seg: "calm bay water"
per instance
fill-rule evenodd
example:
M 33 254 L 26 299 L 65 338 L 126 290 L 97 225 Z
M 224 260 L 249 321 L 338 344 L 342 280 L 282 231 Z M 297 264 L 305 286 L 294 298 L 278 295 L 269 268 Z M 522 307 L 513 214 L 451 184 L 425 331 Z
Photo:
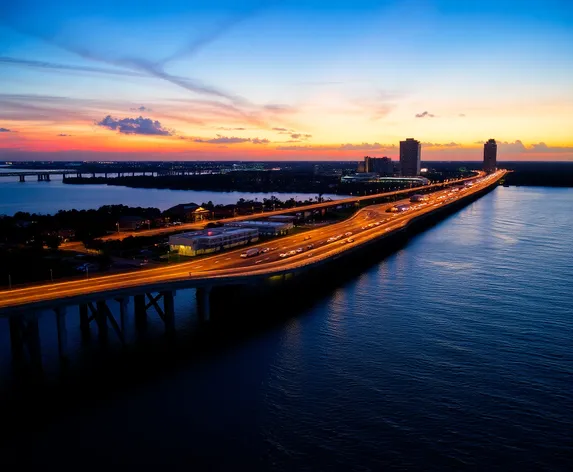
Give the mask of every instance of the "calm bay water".
M 84 454 L 92 464 L 128 463 L 165 464 L 202 470 L 382 470 L 392 468 L 415 470 L 474 469 L 485 470 L 569 470 L 572 466 L 573 416 L 573 189 L 525 188 L 499 188 L 409 242 L 403 249 L 293 315 L 289 320 L 208 353 L 188 365 L 119 392 L 107 385 L 105 400 L 66 411 L 59 422 L 25 432 L 27 455 L 18 457 L 19 464 L 30 462 L 77 466 L 77 454 Z M 177 322 L 194 325 L 193 293 L 177 293 Z M 7 358 L 6 331 L 0 333 L 1 357 Z M 72 344 L 78 348 L 76 329 L 69 328 Z M 54 347 L 45 346 L 45 356 L 54 358 Z M 8 450 L 1 458 L 13 457 Z
M 28 177 L 25 183 L 19 182 L 17 177 L 6 177 L 0 178 L 0 215 L 12 215 L 19 211 L 34 213 L 53 214 L 60 210 L 81 209 L 96 209 L 104 205 L 121 204 L 134 207 L 155 207 L 163 211 L 178 204 L 193 202 L 199 204 L 210 201 L 216 204 L 230 204 L 235 203 L 241 198 L 262 200 L 273 195 L 284 201 L 293 198 L 300 200 L 316 198 L 317 194 L 287 193 L 273 193 L 223 192 L 156 189 L 131 188 L 118 186 L 98 185 L 77 185 L 63 184 L 60 176 L 52 176 L 50 182 L 37 182 L 34 177 Z M 339 195 L 323 194 L 324 198 L 340 199 L 345 197 Z M 0 168 L 0 173 L 10 171 Z

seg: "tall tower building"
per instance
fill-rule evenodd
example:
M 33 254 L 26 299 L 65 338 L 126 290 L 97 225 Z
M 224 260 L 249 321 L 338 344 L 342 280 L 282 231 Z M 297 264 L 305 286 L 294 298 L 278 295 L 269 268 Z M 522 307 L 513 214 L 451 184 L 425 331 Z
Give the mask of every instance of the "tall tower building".
M 484 153 L 483 170 L 488 173 L 494 173 L 497 169 L 497 161 L 496 163 L 497 155 L 497 145 L 495 139 L 489 139 L 484 145 Z
M 368 156 L 365 156 L 364 161 L 364 172 L 368 173 L 373 172 L 372 168 L 372 164 L 371 162 L 372 158 Z
M 400 158 L 401 176 L 417 176 L 420 174 L 421 162 L 421 146 L 420 142 L 412 138 L 407 138 L 406 140 L 400 142 Z

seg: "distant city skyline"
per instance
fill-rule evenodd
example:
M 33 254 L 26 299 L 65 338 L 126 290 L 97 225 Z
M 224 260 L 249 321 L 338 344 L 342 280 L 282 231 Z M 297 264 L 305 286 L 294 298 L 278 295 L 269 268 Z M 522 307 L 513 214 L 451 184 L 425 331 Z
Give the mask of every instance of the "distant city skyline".
M 573 122 L 573 3 L 562 0 L 518 2 L 514 0 L 434 0 L 330 2 L 302 2 L 222 1 L 201 4 L 172 0 L 150 5 L 128 1 L 119 3 L 103 0 L 94 5 L 62 0 L 47 3 L 36 0 L 23 0 L 4 5 L 0 22 L 0 160 L 361 160 L 365 156 L 399 158 L 399 143 L 412 135 L 421 142 L 424 160 L 482 160 L 484 143 L 495 135 L 499 161 L 573 161 L 573 140 L 569 123 Z

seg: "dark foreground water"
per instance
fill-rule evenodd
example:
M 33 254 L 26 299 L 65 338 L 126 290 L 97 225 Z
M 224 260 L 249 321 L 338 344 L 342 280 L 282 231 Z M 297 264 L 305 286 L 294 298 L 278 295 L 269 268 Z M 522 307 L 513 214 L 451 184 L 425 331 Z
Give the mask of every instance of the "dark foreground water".
M 32 422 L 25 433 L 15 432 L 0 459 L 51 466 L 56 464 L 80 470 L 91 465 L 139 464 L 149 467 L 165 463 L 181 470 L 386 470 L 392 468 L 412 470 L 478 469 L 483 470 L 571 470 L 573 460 L 573 189 L 500 188 L 410 241 L 403 249 L 277 324 L 207 349 L 184 365 L 120 390 L 105 382 L 95 388 L 100 398 L 66 409 L 59 420 L 39 427 Z M 194 330 L 193 295 L 181 292 L 177 296 L 178 320 Z M 248 307 L 237 307 L 236 316 L 243 316 Z M 53 356 L 53 348 L 45 347 L 45 357 Z M 268 306 L 268 317 L 273 317 L 273 303 Z

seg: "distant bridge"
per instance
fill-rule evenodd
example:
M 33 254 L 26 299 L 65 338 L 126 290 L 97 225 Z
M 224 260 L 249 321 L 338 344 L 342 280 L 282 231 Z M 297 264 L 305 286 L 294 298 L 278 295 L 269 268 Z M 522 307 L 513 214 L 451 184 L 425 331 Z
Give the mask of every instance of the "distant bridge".
M 65 170 L 37 170 L 6 172 L 0 173 L 0 177 L 19 177 L 19 182 L 25 182 L 27 177 L 37 177 L 37 181 L 51 181 L 51 176 L 60 175 L 64 178 L 71 177 L 81 178 L 88 175 L 94 178 L 98 175 L 108 178 L 110 176 L 123 177 L 129 175 L 135 176 L 136 174 L 145 176 L 149 175 L 153 176 L 158 174 L 157 172 L 147 171 L 116 171 L 112 172 L 104 171 L 95 172 L 91 171 L 89 172 L 70 169 Z

